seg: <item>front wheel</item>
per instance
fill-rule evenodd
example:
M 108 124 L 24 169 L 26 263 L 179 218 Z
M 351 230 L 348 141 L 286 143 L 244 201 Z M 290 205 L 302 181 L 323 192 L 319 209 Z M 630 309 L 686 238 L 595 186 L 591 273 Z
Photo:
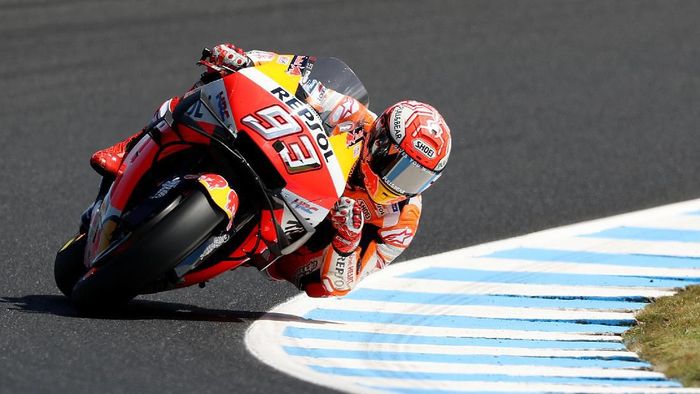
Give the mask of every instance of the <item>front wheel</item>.
M 107 307 L 126 302 L 138 295 L 141 290 L 164 275 L 210 236 L 211 232 L 223 221 L 225 215 L 213 207 L 202 191 L 196 189 L 180 200 L 179 204 L 155 223 L 149 223 L 131 233 L 129 246 L 124 250 L 116 249 L 105 264 L 89 271 L 80 278 L 72 290 L 71 300 L 80 311 L 87 312 L 94 311 L 100 307 Z
M 54 276 L 56 284 L 60 291 L 68 297 L 70 297 L 74 286 L 78 281 L 87 271 L 83 261 L 84 253 L 86 245 L 86 233 L 80 233 L 68 241 L 59 251 L 56 256 L 54 264 Z

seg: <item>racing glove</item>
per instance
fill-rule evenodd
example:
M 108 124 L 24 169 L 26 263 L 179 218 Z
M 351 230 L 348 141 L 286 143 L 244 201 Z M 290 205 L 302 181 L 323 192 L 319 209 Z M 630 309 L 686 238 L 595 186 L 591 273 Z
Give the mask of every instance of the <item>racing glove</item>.
M 331 242 L 331 246 L 325 250 L 320 266 L 320 282 L 308 283 L 304 288 L 305 292 L 312 297 L 342 296 L 351 291 L 359 279 L 361 270 L 359 245 L 364 223 L 364 219 L 361 208 L 355 200 L 347 197 L 342 197 L 331 210 L 330 215 L 331 223 L 336 232 Z
M 364 220 L 361 208 L 355 200 L 347 197 L 341 197 L 331 210 L 330 215 L 331 223 L 336 232 L 332 240 L 333 248 L 342 255 L 349 255 L 358 248 L 361 237 Z
M 232 72 L 252 65 L 252 61 L 248 57 L 243 50 L 230 43 L 224 43 L 215 46 L 211 51 L 208 59 L 208 62 L 218 67 L 226 69 Z

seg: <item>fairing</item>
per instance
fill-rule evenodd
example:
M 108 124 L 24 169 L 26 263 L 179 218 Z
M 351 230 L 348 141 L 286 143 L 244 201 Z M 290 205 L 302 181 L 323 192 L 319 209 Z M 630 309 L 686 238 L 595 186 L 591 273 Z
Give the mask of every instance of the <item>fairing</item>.
M 154 163 L 187 148 L 179 142 L 185 141 L 189 144 L 212 145 L 212 140 L 207 135 L 235 150 L 237 139 L 243 134 L 257 146 L 259 154 L 266 158 L 284 182 L 280 188 L 265 185 L 267 193 L 275 203 L 272 209 L 263 209 L 259 216 L 259 222 L 228 260 L 185 274 L 180 285 L 185 286 L 200 282 L 241 264 L 254 254 L 267 254 L 271 263 L 279 254 L 290 253 L 301 245 L 311 234 L 343 192 L 350 172 L 359 156 L 358 146 L 347 146 L 345 133 L 330 136 L 318 115 L 304 100 L 300 82 L 314 77 L 323 78 L 322 83 L 342 93 L 349 94 L 366 103 L 368 99 L 363 85 L 346 65 L 337 59 L 310 59 L 298 74 L 284 64 L 269 64 L 245 69 L 205 85 L 185 95 L 180 102 L 174 99 L 153 128 L 158 131 L 143 137 L 127 156 L 117 178 L 106 196 L 91 226 L 93 245 L 85 258 L 88 265 L 109 246 L 111 220 L 127 208 L 131 195 Z M 214 201 L 231 219 L 230 201 L 222 196 L 237 185 L 233 181 L 219 191 L 199 179 Z M 265 253 L 272 245 L 278 245 L 277 254 Z M 334 69 L 338 78 L 333 78 Z

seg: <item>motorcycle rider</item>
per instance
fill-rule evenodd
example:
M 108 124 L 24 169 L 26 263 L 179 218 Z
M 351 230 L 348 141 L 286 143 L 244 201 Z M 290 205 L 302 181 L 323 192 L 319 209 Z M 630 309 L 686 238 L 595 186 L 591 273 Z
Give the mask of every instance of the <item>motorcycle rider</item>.
M 349 143 L 364 140 L 360 161 L 353 170 L 345 191 L 312 238 L 298 250 L 275 261 L 266 271 L 272 280 L 288 280 L 312 297 L 344 296 L 364 277 L 383 268 L 399 256 L 408 246 L 415 236 L 421 213 L 421 193 L 439 178 L 448 160 L 451 147 L 450 131 L 441 115 L 430 105 L 410 100 L 396 103 L 377 116 L 354 98 L 340 94 L 315 81 L 307 81 L 303 87 L 307 95 L 306 101 L 317 110 L 332 133 L 348 132 Z M 300 57 L 261 51 L 246 52 L 230 43 L 215 46 L 204 63 L 209 71 L 194 87 L 198 87 L 214 74 L 224 75 L 246 67 L 255 66 L 270 62 L 288 63 L 291 70 Z M 93 154 L 90 164 L 102 175 L 116 175 L 126 151 L 139 138 L 138 134 Z

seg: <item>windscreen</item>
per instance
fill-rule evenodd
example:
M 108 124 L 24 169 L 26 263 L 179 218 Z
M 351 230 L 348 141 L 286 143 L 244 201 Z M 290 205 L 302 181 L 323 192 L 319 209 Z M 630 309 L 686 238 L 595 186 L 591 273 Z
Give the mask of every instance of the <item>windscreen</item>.
M 320 57 L 315 60 L 309 73 L 305 75 L 303 81 L 307 81 L 316 80 L 320 82 L 326 87 L 344 95 L 350 96 L 356 99 L 365 106 L 369 106 L 369 96 L 366 88 L 349 66 L 339 59 L 331 57 Z

